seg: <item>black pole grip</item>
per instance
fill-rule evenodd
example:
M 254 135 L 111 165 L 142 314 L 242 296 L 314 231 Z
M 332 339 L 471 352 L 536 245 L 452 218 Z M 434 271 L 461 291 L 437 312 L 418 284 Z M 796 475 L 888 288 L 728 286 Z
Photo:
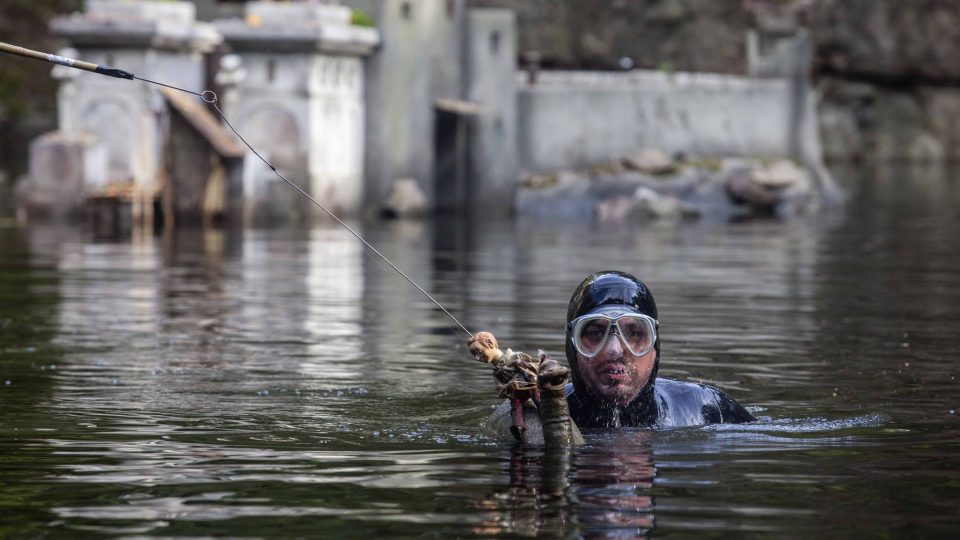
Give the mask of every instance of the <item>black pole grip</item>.
M 97 65 L 95 72 L 104 75 L 117 78 L 132 80 L 134 79 L 134 74 L 123 70 L 104 66 Z

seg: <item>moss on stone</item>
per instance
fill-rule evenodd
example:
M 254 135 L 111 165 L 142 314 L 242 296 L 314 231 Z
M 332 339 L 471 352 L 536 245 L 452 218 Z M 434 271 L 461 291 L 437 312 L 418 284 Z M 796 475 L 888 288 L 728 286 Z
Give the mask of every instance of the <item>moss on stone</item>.
M 352 9 L 351 14 L 350 24 L 354 26 L 367 27 L 371 28 L 376 27 L 376 23 L 371 16 L 362 10 L 358 9 Z

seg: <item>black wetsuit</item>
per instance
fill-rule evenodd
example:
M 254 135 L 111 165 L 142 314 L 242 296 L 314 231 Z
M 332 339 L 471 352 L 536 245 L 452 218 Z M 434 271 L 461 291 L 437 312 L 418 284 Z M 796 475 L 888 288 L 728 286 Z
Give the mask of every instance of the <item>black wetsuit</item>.
M 566 394 L 571 417 L 580 428 L 618 427 L 648 427 L 653 428 L 695 426 L 718 423 L 739 423 L 753 421 L 754 417 L 741 405 L 727 394 L 711 386 L 658 377 L 652 385 L 648 385 L 638 397 L 626 407 L 620 407 L 596 404 L 586 396 L 578 396 L 572 383 L 566 385 Z

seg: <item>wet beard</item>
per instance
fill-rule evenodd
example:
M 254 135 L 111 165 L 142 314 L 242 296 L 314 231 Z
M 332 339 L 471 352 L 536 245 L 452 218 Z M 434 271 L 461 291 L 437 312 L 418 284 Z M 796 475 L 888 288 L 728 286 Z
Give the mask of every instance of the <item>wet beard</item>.
M 631 403 L 625 406 L 618 405 L 607 402 L 602 397 L 595 395 L 589 395 L 592 411 L 590 415 L 590 426 L 594 427 L 609 428 L 632 427 L 652 427 L 656 425 L 659 418 L 654 389 L 654 380 L 651 380 Z
M 618 428 L 622 427 L 623 409 L 618 406 L 605 404 L 596 408 L 593 417 L 593 425 L 606 428 Z

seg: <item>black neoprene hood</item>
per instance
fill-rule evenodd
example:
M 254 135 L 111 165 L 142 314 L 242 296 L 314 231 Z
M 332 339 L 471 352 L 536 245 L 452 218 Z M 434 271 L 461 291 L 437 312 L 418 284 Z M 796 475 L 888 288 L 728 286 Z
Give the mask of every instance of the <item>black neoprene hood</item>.
M 630 307 L 641 313 L 657 319 L 657 308 L 653 297 L 646 285 L 630 274 L 617 271 L 602 271 L 590 275 L 577 287 L 572 296 L 568 306 L 567 319 L 568 323 L 576 318 L 589 313 L 601 306 L 620 305 Z
M 647 286 L 635 277 L 627 273 L 618 271 L 600 271 L 586 277 L 574 291 L 568 306 L 566 336 L 566 355 L 571 371 L 571 377 L 575 387 L 579 389 L 581 384 L 577 354 L 571 335 L 572 329 L 570 324 L 572 320 L 606 306 L 622 306 L 657 319 L 657 308 L 652 294 Z M 657 354 L 654 368 L 646 388 L 651 391 L 659 366 L 660 342 L 658 334 L 655 344 Z

